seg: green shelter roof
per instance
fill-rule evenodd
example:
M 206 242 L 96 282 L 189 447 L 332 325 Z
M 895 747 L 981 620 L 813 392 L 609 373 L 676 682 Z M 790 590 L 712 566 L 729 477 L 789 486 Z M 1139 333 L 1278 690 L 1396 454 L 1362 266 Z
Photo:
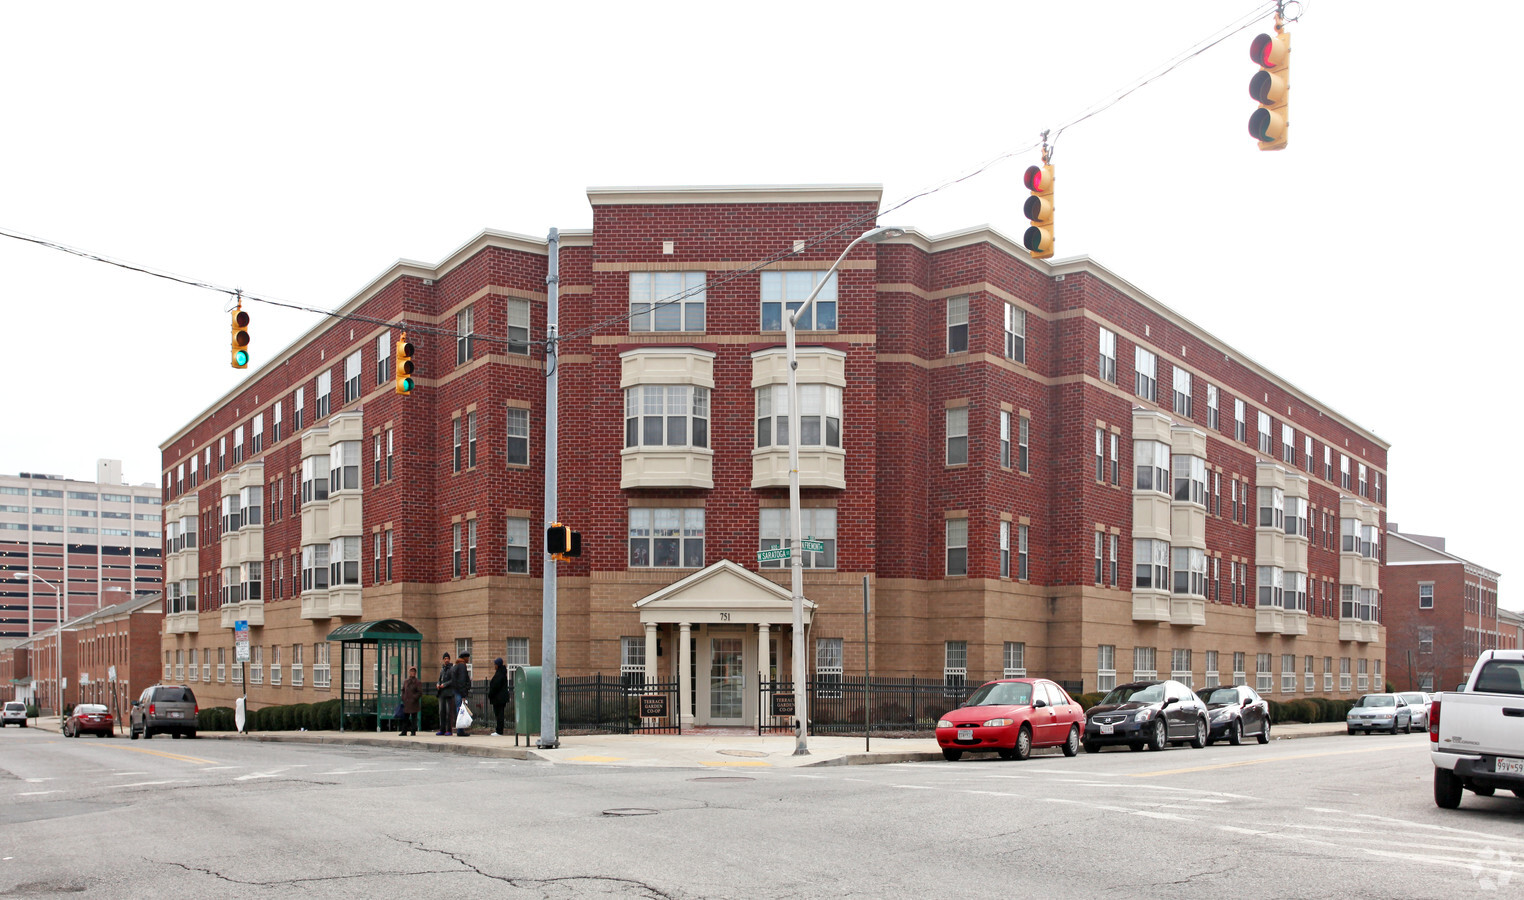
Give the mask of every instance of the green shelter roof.
M 327 637 L 328 641 L 414 641 L 421 642 L 421 633 L 408 623 L 395 619 L 345 624 L 331 632 Z

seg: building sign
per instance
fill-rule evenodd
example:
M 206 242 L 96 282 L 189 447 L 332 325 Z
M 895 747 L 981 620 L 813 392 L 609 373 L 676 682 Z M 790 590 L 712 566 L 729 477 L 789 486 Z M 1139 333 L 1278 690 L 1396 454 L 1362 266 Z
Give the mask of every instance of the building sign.
M 644 718 L 665 718 L 668 714 L 667 694 L 647 694 L 640 697 L 640 715 Z
M 794 693 L 772 693 L 772 716 L 795 716 L 795 700 Z
M 235 625 L 235 653 L 234 662 L 241 663 L 250 661 L 250 636 L 248 622 L 244 620 L 236 620 Z

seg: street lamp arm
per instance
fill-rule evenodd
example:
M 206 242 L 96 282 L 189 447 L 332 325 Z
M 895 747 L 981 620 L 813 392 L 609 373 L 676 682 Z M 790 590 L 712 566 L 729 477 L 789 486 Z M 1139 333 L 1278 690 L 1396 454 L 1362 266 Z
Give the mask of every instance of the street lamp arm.
M 858 236 L 849 243 L 835 262 L 831 266 L 827 272 L 826 276 L 819 280 L 805 302 L 788 317 L 788 328 L 790 332 L 794 331 L 800 318 L 811 308 L 818 295 L 830 278 L 838 269 L 852 249 L 877 230 Z

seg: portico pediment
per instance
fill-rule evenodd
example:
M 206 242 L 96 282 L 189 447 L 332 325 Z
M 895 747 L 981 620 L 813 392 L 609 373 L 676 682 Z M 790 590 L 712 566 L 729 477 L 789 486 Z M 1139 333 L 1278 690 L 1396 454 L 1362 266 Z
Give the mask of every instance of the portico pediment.
M 728 560 L 721 560 L 649 595 L 635 603 L 642 623 L 762 623 L 785 625 L 792 623 L 792 597 L 789 591 L 767 579 Z M 815 604 L 805 598 L 803 602 L 804 622 L 810 623 Z

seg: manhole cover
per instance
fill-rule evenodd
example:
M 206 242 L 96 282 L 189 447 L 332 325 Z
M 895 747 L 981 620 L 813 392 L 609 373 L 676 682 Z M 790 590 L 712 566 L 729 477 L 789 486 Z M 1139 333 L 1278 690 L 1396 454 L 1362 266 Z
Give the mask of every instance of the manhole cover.
M 741 776 L 711 776 L 707 777 L 698 777 L 689 780 L 696 782 L 750 782 L 755 780 L 754 778 Z
M 749 758 L 761 758 L 769 755 L 767 752 L 747 750 L 721 749 L 717 753 L 724 755 Z
M 655 815 L 658 810 L 646 808 L 618 808 L 603 810 L 601 815 L 617 817 Z

